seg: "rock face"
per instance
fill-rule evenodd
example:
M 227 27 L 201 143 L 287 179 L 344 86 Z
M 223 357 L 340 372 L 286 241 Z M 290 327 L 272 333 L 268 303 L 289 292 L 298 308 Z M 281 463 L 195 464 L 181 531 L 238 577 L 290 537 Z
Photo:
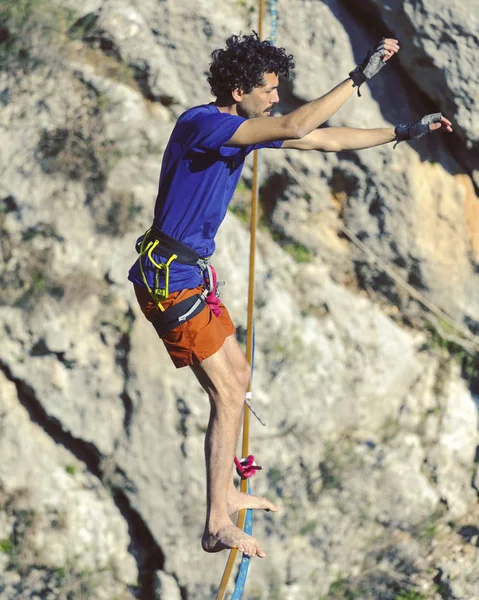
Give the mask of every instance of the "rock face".
M 402 65 L 410 72 L 415 84 L 432 100 L 441 105 L 444 111 L 450 114 L 463 138 L 475 144 L 479 143 L 479 128 L 473 117 L 474 107 L 479 95 L 479 77 L 473 67 L 475 54 L 479 44 L 479 30 L 478 3 L 444 2 L 433 2 L 429 0 L 414 2 L 410 0 L 381 2 L 374 0 L 365 0 L 359 3 L 364 8 L 374 5 L 387 26 L 404 42 L 400 60 Z
M 282 84 L 282 112 L 321 95 L 347 76 L 377 36 L 378 27 L 391 30 L 402 42 L 400 56 L 331 119 L 331 126 L 378 127 L 414 120 L 435 106 L 453 119 L 458 134 L 452 140 L 433 136 L 408 144 L 335 154 L 265 151 L 262 156 L 261 227 L 258 235 L 254 404 L 269 426 L 252 423 L 251 447 L 266 469 L 253 480 L 254 490 L 282 504 L 280 515 L 257 515 L 254 532 L 266 547 L 268 558 L 252 565 L 245 594 L 248 599 L 350 598 L 478 600 L 478 463 L 479 201 L 477 197 L 477 126 L 473 116 L 478 84 L 471 57 L 477 53 L 476 2 L 459 3 L 279 0 L 278 42 L 296 56 L 297 77 Z M 84 2 L 5 1 L 0 17 L 1 229 L 0 350 L 0 599 L 55 598 L 198 600 L 215 596 L 226 555 L 207 556 L 200 550 L 205 494 L 203 446 L 209 402 L 189 370 L 176 371 L 138 307 L 126 274 L 135 257 L 134 242 L 150 223 L 162 155 L 175 119 L 186 107 L 211 100 L 205 76 L 210 54 L 230 33 L 257 27 L 256 2 L 88 0 Z M 217 239 L 216 268 L 227 283 L 223 296 L 244 342 L 249 238 L 244 219 L 249 207 L 250 163 Z

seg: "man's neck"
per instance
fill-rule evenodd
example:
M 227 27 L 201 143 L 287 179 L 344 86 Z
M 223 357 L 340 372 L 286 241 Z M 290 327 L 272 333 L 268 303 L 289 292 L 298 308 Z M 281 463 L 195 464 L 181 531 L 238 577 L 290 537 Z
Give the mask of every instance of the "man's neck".
M 223 113 L 227 113 L 234 116 L 238 116 L 236 103 L 232 104 L 228 104 L 223 102 L 221 102 L 218 98 L 214 103 L 218 110 Z

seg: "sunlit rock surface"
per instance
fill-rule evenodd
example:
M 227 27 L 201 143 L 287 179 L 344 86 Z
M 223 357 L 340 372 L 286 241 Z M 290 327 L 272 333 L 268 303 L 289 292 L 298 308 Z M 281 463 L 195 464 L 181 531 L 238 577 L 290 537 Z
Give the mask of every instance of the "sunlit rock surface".
M 254 528 L 269 556 L 253 563 L 244 597 L 252 600 L 359 597 L 392 600 L 398 597 L 464 599 L 478 598 L 477 461 L 478 434 L 479 202 L 477 195 L 477 126 L 472 115 L 478 80 L 470 59 L 477 51 L 476 2 L 359 2 L 279 0 L 278 43 L 295 55 L 297 76 L 280 87 L 282 113 L 323 94 L 342 80 L 383 32 L 401 39 L 402 53 L 330 120 L 332 126 L 387 127 L 440 109 L 453 121 L 458 134 L 340 154 L 266 151 L 262 153 L 261 223 L 256 264 L 256 337 L 253 401 L 268 427 L 252 422 L 251 449 L 265 469 L 252 481 L 255 493 L 268 495 L 283 507 L 279 515 L 257 515 Z M 162 155 L 175 120 L 187 106 L 211 101 L 205 75 L 211 53 L 228 35 L 257 28 L 256 3 L 147 1 L 20 2 L 0 16 L 2 36 L 0 82 L 1 241 L 0 344 L 0 599 L 90 597 L 200 600 L 214 596 L 227 556 L 203 554 L 199 545 L 206 510 L 203 446 L 209 403 L 189 370 L 176 371 L 137 304 L 126 273 L 135 258 L 134 241 L 150 224 Z M 249 242 L 247 217 L 252 173 L 250 161 L 218 238 L 214 265 L 227 284 L 221 293 L 238 327 L 240 343 L 245 340 Z

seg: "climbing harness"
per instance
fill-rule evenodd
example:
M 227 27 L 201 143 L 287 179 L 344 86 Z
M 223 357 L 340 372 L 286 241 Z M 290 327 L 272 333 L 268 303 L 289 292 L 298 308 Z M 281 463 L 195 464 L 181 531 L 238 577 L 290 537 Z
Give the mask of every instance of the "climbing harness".
M 209 263 L 209 258 L 201 257 L 196 251 L 179 241 L 169 236 L 154 225 L 137 241 L 136 248 L 140 256 L 139 264 L 143 282 L 159 310 L 152 322 L 159 335 L 163 335 L 172 329 L 191 319 L 202 311 L 206 307 L 208 300 L 215 304 L 213 297 L 218 297 L 216 275 L 213 268 Z M 169 284 L 170 266 L 175 261 L 180 264 L 199 267 L 203 273 L 205 284 L 204 291 L 185 299 L 166 309 L 162 304 L 169 296 Z M 154 268 L 154 285 L 150 288 L 144 269 L 143 260 L 146 256 Z M 165 262 L 160 262 L 161 257 L 165 257 Z M 165 282 L 161 285 L 162 276 Z

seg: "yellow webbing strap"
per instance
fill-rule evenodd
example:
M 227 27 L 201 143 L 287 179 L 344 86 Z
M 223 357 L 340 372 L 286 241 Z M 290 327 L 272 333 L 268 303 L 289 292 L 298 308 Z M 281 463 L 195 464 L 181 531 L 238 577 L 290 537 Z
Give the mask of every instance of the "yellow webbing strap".
M 162 312 L 166 311 L 158 298 L 165 300 L 169 297 L 169 268 L 172 262 L 178 257 L 173 253 L 166 263 L 159 263 L 155 261 L 152 254 L 159 243 L 159 239 L 151 240 L 145 245 L 146 241 L 151 230 L 150 228 L 145 234 L 141 243 L 139 254 L 140 254 L 140 260 L 139 262 L 140 270 L 144 284 L 151 296 Z M 164 288 L 155 287 L 153 290 L 149 285 L 146 276 L 144 272 L 143 265 L 141 258 L 146 255 L 147 255 L 152 264 L 156 267 L 155 280 L 157 283 L 160 271 L 165 271 L 165 281 Z
M 250 247 L 249 276 L 247 338 L 246 358 L 250 365 L 252 365 L 253 353 L 253 328 L 254 294 L 255 254 L 256 239 L 258 206 L 259 192 L 259 165 L 258 152 L 256 149 L 254 156 L 251 226 Z M 215 600 L 224 600 L 229 580 L 231 576 L 238 550 L 237 548 L 230 549 L 230 551 Z M 249 441 L 250 411 L 249 407 L 245 406 L 243 416 L 242 456 L 248 456 L 249 450 Z M 262 35 L 262 18 L 264 7 L 264 0 L 259 0 L 259 22 L 258 33 L 261 38 Z M 246 518 L 246 510 L 242 509 L 239 514 L 237 525 L 238 528 L 243 529 Z M 241 492 L 248 493 L 247 479 L 241 479 Z M 251 391 L 251 380 L 248 391 Z
M 258 213 L 259 185 L 259 160 L 258 151 L 254 151 L 254 158 L 252 201 L 251 225 L 250 248 L 249 275 L 248 302 L 247 327 L 247 337 L 246 358 L 251 367 L 253 363 L 253 352 L 254 338 L 253 334 L 254 292 L 255 254 Z M 215 600 L 223 600 L 225 596 L 227 587 L 235 562 L 236 557 L 238 552 L 238 548 L 233 548 L 230 552 Z M 248 456 L 249 450 L 250 410 L 248 406 L 244 406 L 243 418 L 242 456 Z M 246 510 L 244 509 L 239 512 L 237 527 L 243 530 L 246 518 Z M 241 479 L 241 489 L 242 493 L 248 493 L 248 483 L 247 479 Z M 251 379 L 247 393 L 251 393 Z

